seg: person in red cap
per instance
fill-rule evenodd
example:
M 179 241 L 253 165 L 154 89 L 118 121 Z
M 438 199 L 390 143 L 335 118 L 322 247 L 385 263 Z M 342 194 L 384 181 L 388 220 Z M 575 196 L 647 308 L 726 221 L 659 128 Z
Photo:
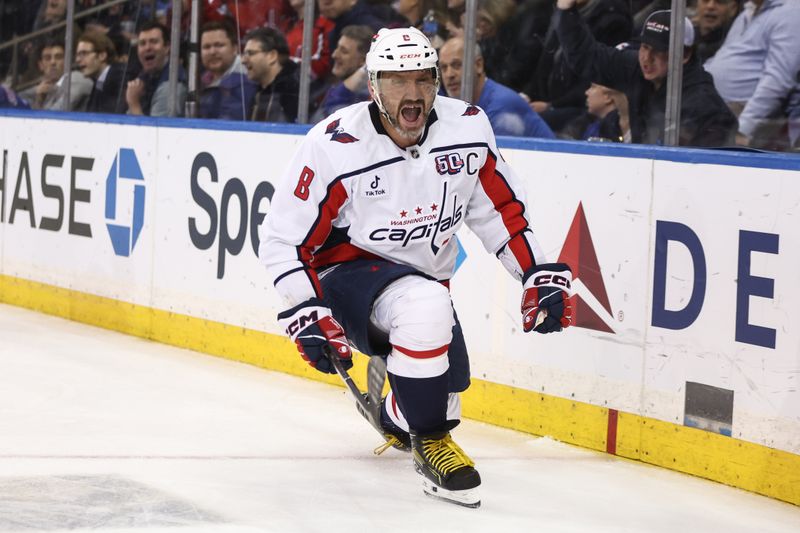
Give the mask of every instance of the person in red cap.
M 567 62 L 574 71 L 585 73 L 594 82 L 622 92 L 628 97 L 631 135 L 632 143 L 664 144 L 664 135 L 671 13 L 667 10 L 654 12 L 646 20 L 641 32 L 638 54 L 626 46 L 612 47 L 596 42 L 582 21 L 575 0 L 557 0 L 558 14 L 557 33 L 564 50 Z M 694 31 L 690 21 L 686 18 L 684 25 L 683 72 L 679 142 L 680 146 L 711 147 L 733 145 L 738 125 L 736 118 L 721 98 L 714 86 L 712 77 L 705 72 L 694 54 Z

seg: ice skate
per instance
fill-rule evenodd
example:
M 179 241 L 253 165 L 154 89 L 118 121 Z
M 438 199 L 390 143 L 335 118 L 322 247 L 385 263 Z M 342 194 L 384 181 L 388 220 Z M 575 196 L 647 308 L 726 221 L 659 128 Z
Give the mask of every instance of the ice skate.
M 448 432 L 420 436 L 411 434 L 411 443 L 415 468 L 423 477 L 423 490 L 429 496 L 467 507 L 476 508 L 480 506 L 480 499 L 477 490 L 481 482 L 479 473 L 474 469 L 474 463 L 454 441 Z
M 374 450 L 375 455 L 379 455 L 391 447 L 406 452 L 411 452 L 411 441 L 409 433 L 405 431 L 392 422 L 388 416 L 385 409 L 385 398 L 381 401 L 378 418 L 380 422 L 380 431 L 383 435 L 386 442 L 378 447 Z M 363 396 L 368 405 L 370 400 L 365 392 Z M 359 409 L 360 413 L 367 418 L 363 410 Z

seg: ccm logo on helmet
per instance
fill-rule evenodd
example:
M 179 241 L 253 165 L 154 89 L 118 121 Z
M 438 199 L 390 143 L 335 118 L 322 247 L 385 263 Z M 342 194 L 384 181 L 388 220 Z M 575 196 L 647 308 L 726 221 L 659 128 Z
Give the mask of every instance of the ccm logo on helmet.
M 294 321 L 286 328 L 286 332 L 289 336 L 293 336 L 297 332 L 305 328 L 309 324 L 318 321 L 318 312 L 314 310 L 306 316 L 300 316 L 298 319 Z
M 412 59 L 422 57 L 422 54 L 418 53 L 414 53 L 416 54 L 403 54 L 398 57 L 401 59 Z
M 554 285 L 566 287 L 568 290 L 571 285 L 569 280 L 566 278 L 557 274 L 543 274 L 534 278 L 534 286 Z

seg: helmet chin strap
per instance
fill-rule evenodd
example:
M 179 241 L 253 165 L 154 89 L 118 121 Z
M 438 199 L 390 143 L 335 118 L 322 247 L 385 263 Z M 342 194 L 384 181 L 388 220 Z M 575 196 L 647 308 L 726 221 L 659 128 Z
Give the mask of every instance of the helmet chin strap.
M 369 72 L 369 82 L 372 88 L 373 98 L 376 103 L 381 114 L 388 120 L 392 123 L 392 120 L 385 108 L 382 101 L 378 85 L 378 72 Z

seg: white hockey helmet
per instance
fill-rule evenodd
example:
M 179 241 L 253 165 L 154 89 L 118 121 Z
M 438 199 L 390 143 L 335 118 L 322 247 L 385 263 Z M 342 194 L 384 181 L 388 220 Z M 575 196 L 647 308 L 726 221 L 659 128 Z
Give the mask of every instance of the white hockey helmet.
M 438 61 L 438 54 L 428 38 L 418 28 L 411 27 L 407 28 L 381 28 L 373 38 L 369 51 L 366 56 L 366 67 L 369 77 L 369 82 L 374 94 L 374 98 L 382 113 L 386 113 L 380 98 L 377 84 L 379 72 L 390 71 L 399 72 L 432 69 L 437 93 L 439 88 Z

